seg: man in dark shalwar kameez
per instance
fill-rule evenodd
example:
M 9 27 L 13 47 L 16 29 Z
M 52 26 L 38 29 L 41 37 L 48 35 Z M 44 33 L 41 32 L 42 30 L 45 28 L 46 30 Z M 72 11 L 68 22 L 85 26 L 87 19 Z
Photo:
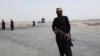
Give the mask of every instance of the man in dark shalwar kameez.
M 12 31 L 13 29 L 14 31 L 14 21 L 11 19 L 10 26 Z
M 5 30 L 5 22 L 6 21 L 2 20 L 2 29 Z
M 56 19 L 55 17 L 52 25 L 52 29 L 53 31 L 56 35 L 56 40 L 59 50 L 60 56 L 64 56 L 64 55 L 68 56 L 72 56 L 71 46 L 73 46 L 72 42 L 71 41 L 70 29 L 71 29 L 68 17 L 67 16 L 63 16 L 62 14 L 63 12 L 62 8 L 57 8 L 56 11 L 57 15 Z M 58 31 L 58 29 L 63 32 L 64 32 L 62 35 L 61 32 Z

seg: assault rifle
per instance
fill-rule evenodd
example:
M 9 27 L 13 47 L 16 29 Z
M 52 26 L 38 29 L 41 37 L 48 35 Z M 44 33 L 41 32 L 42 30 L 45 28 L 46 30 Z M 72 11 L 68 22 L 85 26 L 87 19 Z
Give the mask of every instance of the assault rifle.
M 61 30 L 57 28 L 56 29 L 60 35 L 60 38 L 63 39 L 65 38 L 63 37 L 65 33 L 66 32 L 64 32 Z M 67 40 L 71 40 L 70 33 L 69 36 L 67 39 Z
M 60 35 L 60 38 L 63 39 L 64 39 L 64 34 L 66 33 L 61 30 L 56 28 L 56 29 Z M 70 46 L 73 47 L 73 45 L 72 41 L 75 41 L 71 39 L 71 36 L 69 32 L 69 37 L 64 40 L 67 40 L 68 41 Z

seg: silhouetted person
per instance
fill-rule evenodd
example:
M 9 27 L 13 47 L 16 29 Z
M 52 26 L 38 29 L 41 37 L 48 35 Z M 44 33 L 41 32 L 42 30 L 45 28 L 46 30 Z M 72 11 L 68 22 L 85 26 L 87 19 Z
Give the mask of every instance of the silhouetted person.
M 5 23 L 3 19 L 2 22 L 2 29 L 5 30 Z
M 53 31 L 56 35 L 56 41 L 59 49 L 60 55 L 60 56 L 64 56 L 64 55 L 68 56 L 72 56 L 71 46 L 73 46 L 72 41 L 71 43 L 70 32 L 70 27 L 71 29 L 70 25 L 69 20 L 67 16 L 63 16 L 62 14 L 63 12 L 62 8 L 57 8 L 56 11 L 57 15 L 56 19 L 55 17 L 52 25 L 52 29 Z
M 35 21 L 33 21 L 33 26 L 35 26 Z
M 11 18 L 11 23 L 10 24 L 11 30 L 14 30 L 14 23 L 12 19 Z

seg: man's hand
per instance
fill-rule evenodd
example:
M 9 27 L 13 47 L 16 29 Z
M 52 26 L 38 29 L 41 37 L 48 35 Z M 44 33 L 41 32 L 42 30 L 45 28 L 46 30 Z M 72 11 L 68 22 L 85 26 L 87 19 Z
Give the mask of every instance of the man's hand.
M 53 32 L 56 34 L 59 32 L 55 30 Z
M 56 35 L 58 32 L 56 26 L 54 32 Z
M 64 35 L 64 39 L 68 38 L 69 36 L 70 35 L 65 33 Z

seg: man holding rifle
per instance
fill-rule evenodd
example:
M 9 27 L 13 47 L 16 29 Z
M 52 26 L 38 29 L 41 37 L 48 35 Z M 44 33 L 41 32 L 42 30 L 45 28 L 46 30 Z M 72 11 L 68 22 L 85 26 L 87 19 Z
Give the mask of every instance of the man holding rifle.
M 57 16 L 54 20 L 52 25 L 52 29 L 53 31 L 56 35 L 56 41 L 59 49 L 60 55 L 60 56 L 64 56 L 64 54 L 67 56 L 72 56 L 71 46 L 73 46 L 72 42 L 71 41 L 70 28 L 71 28 L 70 25 L 69 21 L 67 16 L 63 16 L 62 14 L 63 12 L 62 8 L 57 8 L 56 10 Z

